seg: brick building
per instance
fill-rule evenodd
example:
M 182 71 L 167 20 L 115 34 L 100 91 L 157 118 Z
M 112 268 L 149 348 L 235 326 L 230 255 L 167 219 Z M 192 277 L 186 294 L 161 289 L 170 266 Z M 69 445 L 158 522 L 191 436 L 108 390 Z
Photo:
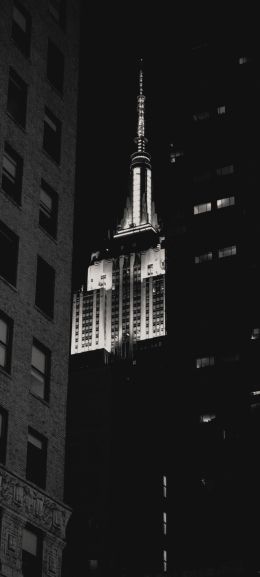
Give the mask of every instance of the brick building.
M 63 502 L 64 458 L 70 324 L 71 277 L 77 109 L 79 19 L 79 2 L 56 0 L 2 0 L 0 8 L 0 304 L 0 576 L 60 576 L 62 553 L 70 510 Z

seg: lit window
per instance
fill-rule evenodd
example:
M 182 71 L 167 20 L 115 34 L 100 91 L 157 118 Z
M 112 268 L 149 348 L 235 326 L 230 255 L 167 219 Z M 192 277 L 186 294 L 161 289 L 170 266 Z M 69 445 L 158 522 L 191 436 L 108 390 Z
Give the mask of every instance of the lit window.
M 235 197 L 233 196 L 229 196 L 231 197 L 227 197 L 220 199 L 217 200 L 217 208 L 219 209 L 224 208 L 229 206 L 233 206 L 235 203 Z
M 165 536 L 167 533 L 167 513 L 165 512 L 163 512 L 163 532 Z
M 41 577 L 42 573 L 42 540 L 40 535 L 34 528 L 30 527 L 23 528 L 22 551 L 22 573 L 24 577 Z
M 32 347 L 31 368 L 31 391 L 39 397 L 47 400 L 48 396 L 49 375 L 50 361 L 50 352 L 37 341 L 35 339 Z
M 218 115 L 222 115 L 226 113 L 226 106 L 224 105 L 217 107 L 217 111 Z
M 0 311 L 0 367 L 6 371 L 10 372 L 11 359 L 12 337 L 13 325 L 13 321 L 6 315 Z
M 47 77 L 51 84 L 61 93 L 63 89 L 64 65 L 64 56 L 55 44 L 49 39 L 48 42 L 47 67 Z
M 228 166 L 221 167 L 216 169 L 216 172 L 218 176 L 222 176 L 234 173 L 234 165 L 226 165 Z
M 195 256 L 195 264 L 199 264 L 204 262 L 211 261 L 213 257 L 213 253 L 212 252 L 208 252 L 197 256 Z
M 42 258 L 38 256 L 37 261 L 36 293 L 35 300 L 35 304 L 46 314 L 50 317 L 53 317 L 54 309 L 54 299 L 55 277 L 55 272 L 53 268 L 46 262 Z
M 215 420 L 216 416 L 215 414 L 205 414 L 200 416 L 200 422 L 203 423 L 208 423 L 214 420 Z
M 58 199 L 58 195 L 42 178 L 41 182 L 40 199 L 39 222 L 40 226 L 46 230 L 51 236 L 56 237 L 57 225 Z
M 213 356 L 208 356 L 210 357 L 205 357 L 197 358 L 196 361 L 196 368 L 200 369 L 208 366 L 213 366 L 215 362 L 215 360 Z
M 7 423 L 8 415 L 6 410 L 0 406 L 0 463 L 5 464 L 6 456 L 7 436 Z
M 30 55 L 31 28 L 31 17 L 28 11 L 16 0 L 14 1 L 13 10 L 12 33 L 12 37 L 15 42 L 23 54 L 27 57 Z
M 61 136 L 61 123 L 49 109 L 45 106 L 44 129 L 43 142 L 43 146 L 47 153 L 58 163 L 60 162 Z
M 44 489 L 46 482 L 46 471 L 47 449 L 47 442 L 46 438 L 31 428 L 29 426 L 28 431 L 27 456 L 26 473 L 26 478 L 40 487 Z
M 211 211 L 211 202 L 207 202 L 209 203 L 206 203 L 195 205 L 193 209 L 194 215 Z
M 9 77 L 8 94 L 7 105 L 7 109 L 9 113 L 13 118 L 16 122 L 25 127 L 26 119 L 27 97 L 27 85 L 14 70 L 15 69 L 10 68 Z
M 5 224 L 0 221 L 0 254 L 3 256 L 0 260 L 0 275 L 13 285 L 16 286 L 17 270 L 18 253 L 18 249 L 19 241 L 17 235 L 10 230 Z
M 13 149 L 8 143 L 5 143 L 4 150 L 3 158 L 2 175 L 2 187 L 5 192 L 12 198 L 17 202 L 20 203 L 21 196 L 22 182 L 23 163 L 22 159 Z
M 241 56 L 243 57 L 239 57 L 238 61 L 239 65 L 242 65 L 247 63 L 248 61 L 249 63 L 249 58 L 245 56 Z
M 227 247 L 218 250 L 218 254 L 219 258 L 223 258 L 236 255 L 236 245 L 232 245 L 232 246 Z
M 253 328 L 251 335 L 251 340 L 255 340 L 259 339 L 260 335 L 260 328 L 258 327 L 254 327 L 256 328 Z
M 182 158 L 184 155 L 185 154 L 181 151 L 171 151 L 170 154 L 170 162 L 172 163 L 176 163 L 178 159 Z
M 206 120 L 210 118 L 210 113 L 207 111 L 202 111 L 193 114 L 193 120 L 195 121 L 199 121 Z
M 166 572 L 167 572 L 167 552 L 165 549 L 163 552 L 163 571 Z

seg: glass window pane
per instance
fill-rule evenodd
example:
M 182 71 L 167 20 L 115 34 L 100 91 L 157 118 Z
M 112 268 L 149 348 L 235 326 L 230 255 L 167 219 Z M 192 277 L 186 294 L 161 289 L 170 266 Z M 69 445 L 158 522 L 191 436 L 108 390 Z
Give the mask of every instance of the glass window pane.
M 0 343 L 0 366 L 5 367 L 6 363 L 6 347 L 4 346 Z
M 42 442 L 41 440 L 37 438 L 33 435 L 29 433 L 28 434 L 28 442 L 35 446 L 38 449 L 42 450 Z
M 14 20 L 21 29 L 26 33 L 26 19 L 25 17 L 16 6 L 14 6 L 13 11 L 13 18 Z
M 5 152 L 3 159 L 3 169 L 12 177 L 13 181 L 15 181 L 16 175 L 17 166 L 14 160 L 6 153 Z
M 7 323 L 1 319 L 0 320 L 0 340 L 1 342 L 6 344 L 7 342 Z
M 34 556 L 37 556 L 37 536 L 33 533 L 27 529 L 23 529 L 23 539 L 22 546 L 23 550 L 28 552 L 29 553 Z
M 33 367 L 37 368 L 40 372 L 44 374 L 45 373 L 46 363 L 46 358 L 45 354 L 41 351 L 34 345 L 32 347 L 32 363 Z

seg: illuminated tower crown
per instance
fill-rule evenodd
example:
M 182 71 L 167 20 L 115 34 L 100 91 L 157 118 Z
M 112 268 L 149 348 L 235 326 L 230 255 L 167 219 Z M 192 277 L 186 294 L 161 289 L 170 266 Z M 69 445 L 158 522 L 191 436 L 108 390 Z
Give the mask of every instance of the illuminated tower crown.
M 114 237 L 122 236 L 151 229 L 158 232 L 158 222 L 152 198 L 152 183 L 151 156 L 146 150 L 146 146 L 147 140 L 145 136 L 145 97 L 143 93 L 143 71 L 140 65 L 139 78 L 139 94 L 137 98 L 137 110 L 138 114 L 137 127 L 137 134 L 135 141 L 137 144 L 137 151 L 131 155 L 130 172 L 130 194 L 127 200 L 123 218 L 115 233 Z

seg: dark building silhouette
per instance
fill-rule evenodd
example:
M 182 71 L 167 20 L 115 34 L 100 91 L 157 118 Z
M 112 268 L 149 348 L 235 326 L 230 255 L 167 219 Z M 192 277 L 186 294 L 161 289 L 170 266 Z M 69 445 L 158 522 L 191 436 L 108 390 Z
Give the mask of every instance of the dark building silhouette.
M 259 568 L 258 533 L 256 529 L 259 511 L 259 472 L 257 452 L 259 441 L 259 323 L 258 290 L 259 278 L 257 137 L 259 128 L 256 45 L 233 32 L 230 38 L 221 27 L 221 34 L 200 35 L 198 42 L 181 43 L 182 53 L 174 71 L 174 89 L 167 97 L 167 127 L 172 139 L 169 155 L 168 171 L 163 176 L 165 187 L 165 208 L 164 212 L 166 268 L 166 335 L 136 340 L 116 355 L 100 343 L 98 334 L 97 350 L 86 349 L 71 356 L 71 369 L 68 422 L 67 489 L 68 501 L 75 507 L 69 526 L 70 536 L 64 575 L 69 575 L 75 558 L 89 564 L 85 574 L 101 575 L 184 576 L 204 576 L 257 575 Z M 129 241 L 120 244 L 115 237 L 108 249 L 95 257 L 92 264 L 138 252 Z M 79 332 L 85 294 L 84 290 L 75 295 L 74 346 Z M 93 325 L 92 311 L 84 327 Z
M 64 473 L 66 409 L 70 336 L 70 313 L 76 142 L 79 29 L 79 3 L 74 1 L 40 0 L 2 0 L 0 7 L 0 278 L 0 576 L 27 577 L 60 576 L 62 556 L 71 509 L 64 502 Z

